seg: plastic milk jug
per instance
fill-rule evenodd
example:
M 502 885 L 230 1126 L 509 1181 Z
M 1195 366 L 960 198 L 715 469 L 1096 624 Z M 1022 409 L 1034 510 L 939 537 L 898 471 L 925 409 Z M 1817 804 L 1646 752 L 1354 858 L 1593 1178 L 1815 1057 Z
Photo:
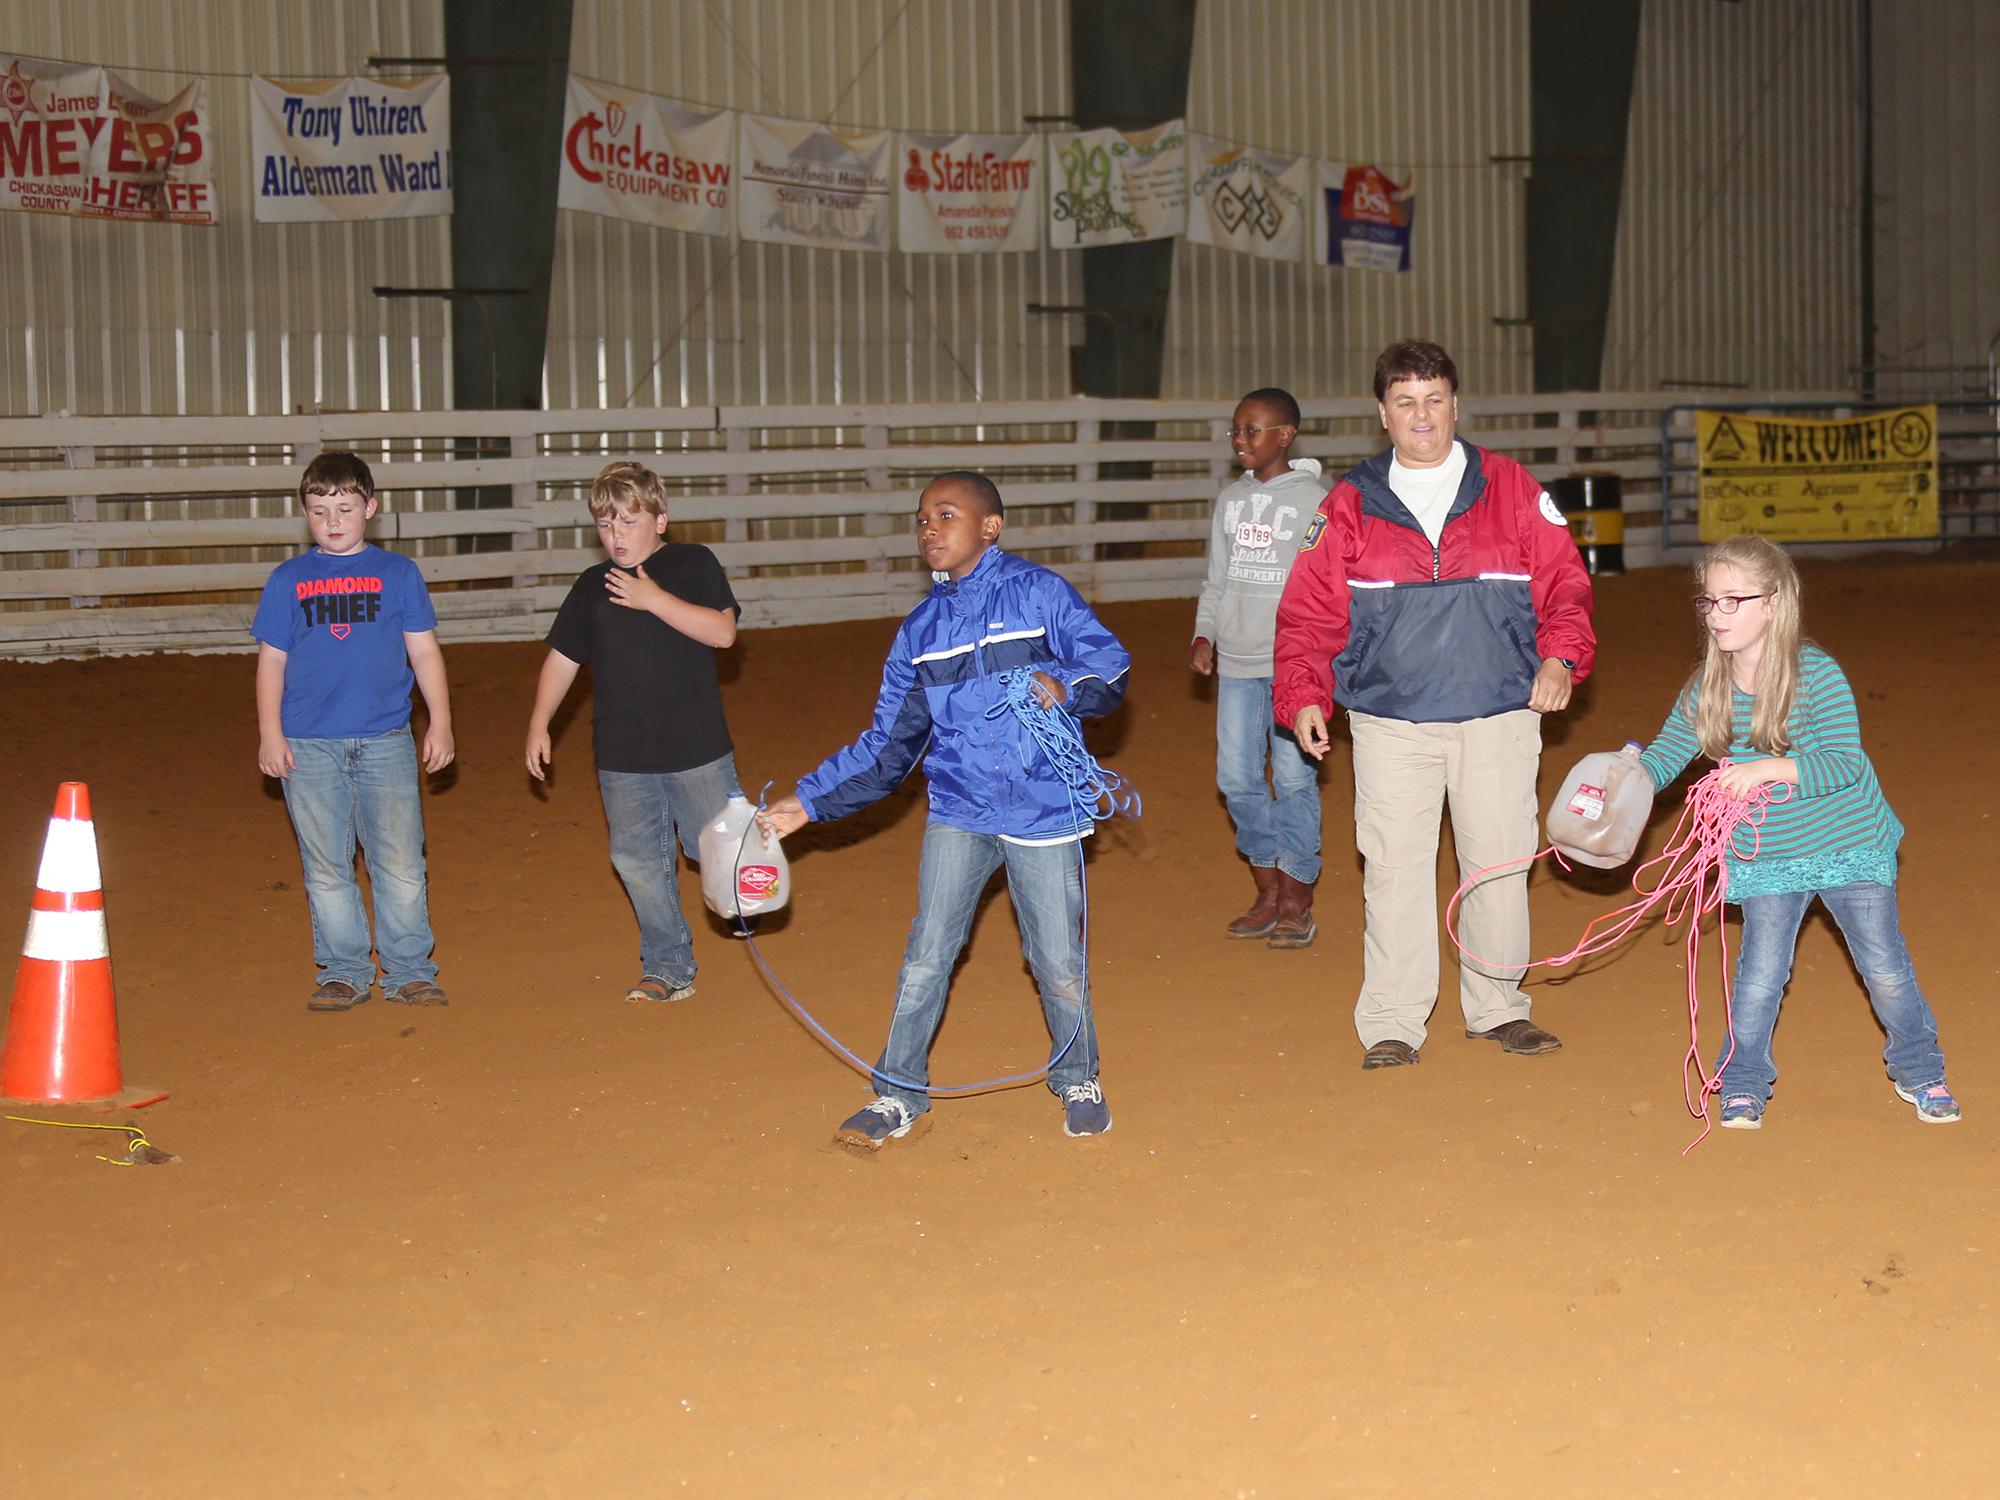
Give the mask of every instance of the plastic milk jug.
M 703 895 L 709 908 L 724 918 L 756 916 L 783 908 L 789 897 L 789 864 L 776 837 L 766 839 L 756 821 L 756 809 L 740 792 L 703 828 L 699 840 Z
M 1566 856 L 1597 867 L 1614 868 L 1631 859 L 1648 820 L 1654 795 L 1651 781 L 1640 759 L 1641 745 L 1629 740 L 1619 752 L 1595 752 L 1585 756 L 1568 774 L 1548 812 L 1547 829 L 1551 842 Z

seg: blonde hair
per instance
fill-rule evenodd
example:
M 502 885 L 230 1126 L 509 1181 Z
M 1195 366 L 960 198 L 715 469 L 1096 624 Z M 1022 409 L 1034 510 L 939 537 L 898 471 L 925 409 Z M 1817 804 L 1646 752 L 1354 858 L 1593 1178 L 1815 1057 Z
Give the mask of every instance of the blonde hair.
M 606 465 L 593 480 L 588 505 L 593 517 L 601 519 L 615 511 L 637 510 L 656 516 L 664 514 L 667 508 L 667 496 L 660 476 L 637 462 L 621 461 Z
M 1801 584 L 1791 556 L 1764 537 L 1744 533 L 1710 547 L 1695 567 L 1696 592 L 1706 594 L 1711 569 L 1727 565 L 1764 597 L 1769 619 L 1757 672 L 1749 743 L 1764 755 L 1782 755 L 1791 748 L 1787 725 L 1795 701 L 1801 645 Z M 1733 683 L 1728 656 L 1707 631 L 1703 657 L 1683 690 L 1683 709 L 1691 719 L 1705 755 L 1716 760 L 1727 756 L 1733 735 Z

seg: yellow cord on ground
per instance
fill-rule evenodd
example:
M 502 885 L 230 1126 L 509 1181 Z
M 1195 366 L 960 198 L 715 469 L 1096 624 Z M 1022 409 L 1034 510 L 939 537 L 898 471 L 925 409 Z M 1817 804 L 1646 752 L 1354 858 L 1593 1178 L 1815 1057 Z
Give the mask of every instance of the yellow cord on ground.
M 128 1166 L 138 1164 L 134 1159 L 141 1148 L 151 1148 L 152 1144 L 147 1138 L 142 1128 L 138 1125 L 60 1121 L 10 1115 L 3 1117 L 10 1121 L 60 1128 L 121 1131 L 128 1135 L 127 1153 L 124 1159 L 98 1155 L 96 1159 L 115 1165 Z

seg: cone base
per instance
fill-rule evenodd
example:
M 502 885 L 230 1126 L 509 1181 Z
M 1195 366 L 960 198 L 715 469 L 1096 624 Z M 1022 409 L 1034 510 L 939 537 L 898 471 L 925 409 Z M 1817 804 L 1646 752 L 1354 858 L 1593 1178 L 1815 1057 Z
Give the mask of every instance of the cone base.
M 8 1108 L 29 1107 L 43 1110 L 76 1109 L 100 1113 L 124 1111 L 144 1108 L 164 1101 L 170 1097 L 167 1091 L 156 1088 L 128 1085 L 113 1094 L 95 1098 L 52 1100 L 0 1095 L 0 1104 Z
M 115 1098 L 124 1092 L 111 967 L 108 959 L 49 959 L 23 956 L 19 962 L 4 1041 L 0 1041 L 0 1096 L 51 1103 Z

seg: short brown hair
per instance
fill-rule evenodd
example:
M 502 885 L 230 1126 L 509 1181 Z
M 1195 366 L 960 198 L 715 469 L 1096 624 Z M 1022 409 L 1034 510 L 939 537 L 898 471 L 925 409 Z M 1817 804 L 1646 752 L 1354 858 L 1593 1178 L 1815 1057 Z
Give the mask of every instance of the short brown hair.
M 588 504 L 591 515 L 600 519 L 616 511 L 638 510 L 654 516 L 665 514 L 667 507 L 667 498 L 663 482 L 658 474 L 636 462 L 620 461 L 606 465 L 593 480 Z
M 1455 365 L 1447 352 L 1440 346 L 1426 341 L 1407 339 L 1396 342 L 1383 351 L 1376 363 L 1374 375 L 1374 393 L 1378 402 L 1384 400 L 1390 385 L 1406 380 L 1425 381 L 1442 378 L 1456 395 L 1459 384 Z
M 998 487 L 990 477 L 980 472 L 965 470 L 956 470 L 939 473 L 925 486 L 926 490 L 939 484 L 948 482 L 959 486 L 968 491 L 985 514 L 1004 516 L 1004 504 Z
M 309 497 L 353 493 L 358 494 L 366 501 L 375 498 L 375 484 L 369 466 L 351 451 L 327 451 L 319 454 L 306 467 L 300 482 L 299 497 L 302 504 Z

